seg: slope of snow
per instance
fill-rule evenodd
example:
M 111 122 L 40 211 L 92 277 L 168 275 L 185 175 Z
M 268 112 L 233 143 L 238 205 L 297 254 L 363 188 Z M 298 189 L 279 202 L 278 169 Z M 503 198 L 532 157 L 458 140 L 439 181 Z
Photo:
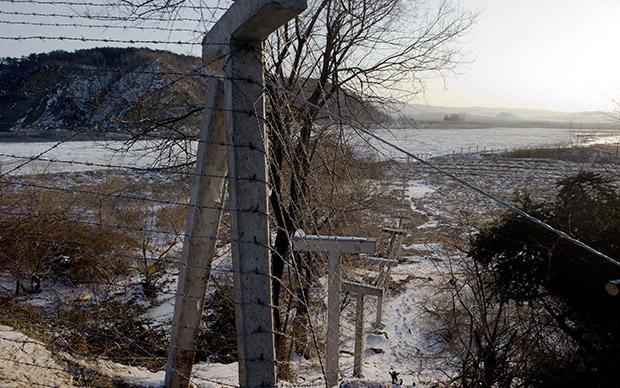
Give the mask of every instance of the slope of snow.
M 25 335 L 7 326 L 0 325 L 0 387 L 29 387 L 34 386 L 57 387 L 74 386 L 73 378 L 68 369 L 59 359 L 66 356 L 56 355 L 49 351 L 44 344 Z M 139 387 L 164 387 L 165 371 L 152 372 L 144 368 L 129 366 L 101 359 L 94 362 L 77 359 L 72 359 L 75 363 L 108 377 L 113 381 L 121 382 Z M 192 381 L 196 386 L 208 388 L 238 386 L 238 364 L 199 363 L 195 365 L 192 374 Z
M 0 325 L 0 386 L 5 387 L 25 387 L 41 385 L 48 386 L 72 386 L 72 377 L 44 344 L 14 330 L 10 327 Z
M 99 371 L 103 374 L 117 380 L 133 386 L 148 388 L 164 387 L 165 371 L 152 372 L 144 368 L 129 366 L 102 360 L 98 362 Z M 194 364 L 191 381 L 196 386 L 205 388 L 226 387 L 238 386 L 238 363 L 227 364 L 209 363 Z

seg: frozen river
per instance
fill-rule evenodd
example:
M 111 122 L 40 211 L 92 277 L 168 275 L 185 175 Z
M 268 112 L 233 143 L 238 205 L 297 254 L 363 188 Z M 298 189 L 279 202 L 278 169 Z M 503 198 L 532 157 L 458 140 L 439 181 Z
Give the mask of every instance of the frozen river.
M 446 155 L 454 153 L 474 152 L 488 150 L 502 150 L 512 148 L 524 148 L 546 146 L 556 146 L 583 145 L 605 143 L 616 143 L 620 141 L 620 131 L 603 131 L 548 128 L 498 128 L 466 129 L 420 129 L 398 130 L 376 130 L 376 134 L 385 139 L 416 155 L 427 157 Z M 370 142 L 387 156 L 397 158 L 402 157 L 402 153 L 386 145 L 380 145 L 376 139 Z
M 375 130 L 377 135 L 417 155 L 428 157 L 464 152 L 470 152 L 497 149 L 533 147 L 547 145 L 559 145 L 605 143 L 616 143 L 620 141 L 620 131 L 591 131 L 568 129 L 540 128 L 486 128 L 484 129 L 421 129 Z M 17 170 L 15 174 L 25 174 L 41 172 L 82 171 L 101 169 L 107 166 L 126 166 L 147 167 L 153 164 L 155 158 L 144 151 L 118 152 L 122 145 L 121 141 L 76 141 L 64 143 L 44 154 L 40 160 L 30 162 Z M 8 171 L 54 146 L 58 142 L 0 142 L 0 171 Z M 386 156 L 398 158 L 405 156 L 399 152 L 373 140 L 370 143 Z M 144 148 L 153 145 L 153 141 L 138 143 L 137 148 Z
M 72 141 L 60 143 L 56 141 L 48 142 L 0 142 L 0 171 L 5 172 L 18 168 L 13 174 L 50 173 L 59 172 L 100 170 L 117 166 L 146 167 L 158 166 L 154 153 L 146 151 L 157 146 L 158 142 L 150 140 L 136 143 L 129 152 L 124 149 L 124 141 Z M 186 160 L 178 160 L 179 164 Z

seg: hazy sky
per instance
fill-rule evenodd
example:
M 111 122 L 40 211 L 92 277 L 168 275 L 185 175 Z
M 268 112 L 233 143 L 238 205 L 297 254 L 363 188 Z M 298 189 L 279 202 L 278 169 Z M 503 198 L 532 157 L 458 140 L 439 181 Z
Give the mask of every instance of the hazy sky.
M 446 91 L 440 79 L 431 83 L 426 94 L 426 100 L 432 105 L 481 106 L 497 106 L 554 109 L 559 110 L 593 110 L 610 108 L 611 100 L 620 96 L 620 51 L 617 46 L 620 35 L 620 0 L 462 0 L 463 6 L 480 11 L 480 19 L 463 42 L 463 46 L 474 62 L 461 68 L 459 74 L 446 80 Z
M 607 109 L 611 106 L 611 100 L 620 96 L 620 51 L 617 47 L 620 39 L 620 0 L 461 0 L 462 7 L 480 11 L 479 20 L 461 44 L 471 62 L 461 67 L 458 74 L 447 78 L 444 83 L 439 79 L 429 81 L 425 96 L 417 101 L 434 105 L 536 108 L 573 111 Z M 100 37 L 123 39 L 156 39 L 166 40 L 187 39 L 187 34 L 159 32 L 134 32 L 130 34 L 121 30 L 98 30 L 69 27 L 55 28 L 5 25 L 0 22 L 0 36 L 54 35 Z M 0 41 L 0 56 L 19 56 L 34 52 L 92 47 L 94 43 L 46 41 L 28 41 L 24 42 Z M 1 2 L 0 11 L 43 12 L 71 13 L 70 9 L 51 6 L 27 6 Z M 0 20 L 22 20 L 57 23 L 106 23 L 85 20 L 15 16 L 0 13 Z M 199 47 L 158 46 L 159 48 L 198 54 Z M 187 27 L 194 28 L 197 23 L 190 23 Z

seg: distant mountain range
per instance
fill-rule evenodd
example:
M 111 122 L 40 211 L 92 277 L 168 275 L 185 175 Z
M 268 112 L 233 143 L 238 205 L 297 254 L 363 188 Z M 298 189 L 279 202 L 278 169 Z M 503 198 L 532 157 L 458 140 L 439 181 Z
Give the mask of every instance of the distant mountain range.
M 434 106 L 419 104 L 405 104 L 398 115 L 420 121 L 445 121 L 456 120 L 457 117 L 466 122 L 485 123 L 559 123 L 575 126 L 608 126 L 617 124 L 619 120 L 606 112 L 599 111 L 567 112 L 527 109 L 473 107 L 452 107 Z

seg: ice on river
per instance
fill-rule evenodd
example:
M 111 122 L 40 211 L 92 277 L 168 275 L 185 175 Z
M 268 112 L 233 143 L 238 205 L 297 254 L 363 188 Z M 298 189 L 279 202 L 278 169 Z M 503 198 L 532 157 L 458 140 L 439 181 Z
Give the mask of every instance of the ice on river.
M 146 141 L 138 142 L 129 150 L 125 150 L 125 143 L 121 141 L 72 141 L 63 143 L 55 142 L 0 142 L 0 171 L 8 172 L 18 167 L 11 175 L 23 175 L 41 173 L 76 172 L 81 171 L 92 171 L 117 167 L 121 168 L 125 166 L 143 168 L 164 166 L 158 161 L 156 152 L 151 151 L 161 143 L 157 141 Z M 174 160 L 173 163 L 178 164 L 186 162 L 186 160 Z M 178 153 L 172 151 L 173 155 Z
M 595 131 L 549 128 L 498 128 L 475 129 L 420 129 L 374 130 L 375 134 L 416 155 L 437 156 L 455 153 L 498 149 L 543 146 L 543 145 L 613 143 L 620 141 L 620 131 Z M 130 152 L 118 151 L 124 148 L 123 141 L 72 141 L 59 144 L 55 142 L 0 142 L 0 171 L 7 171 L 41 155 L 36 161 L 30 162 L 17 170 L 15 174 L 29 174 L 41 172 L 86 171 L 102 169 L 109 165 L 118 166 L 149 167 L 156 163 L 156 155 L 147 151 L 159 143 L 154 140 L 137 142 Z M 377 141 L 371 139 L 370 143 L 374 147 L 373 151 L 385 156 L 400 158 L 404 157 L 403 153 Z M 359 144 L 367 144 L 357 137 Z M 186 162 L 181 160 L 174 163 Z
M 585 130 L 578 130 L 567 128 L 516 128 L 494 127 L 495 128 L 449 129 L 380 129 L 374 130 L 375 134 L 409 152 L 425 158 L 446 155 L 454 153 L 466 153 L 481 152 L 485 150 L 502 150 L 512 148 L 525 148 L 555 145 L 567 146 L 572 145 L 614 144 L 620 141 L 620 131 L 614 130 L 605 131 Z M 368 139 L 369 143 L 379 151 L 384 157 L 397 158 L 405 158 L 404 154 L 375 139 Z

